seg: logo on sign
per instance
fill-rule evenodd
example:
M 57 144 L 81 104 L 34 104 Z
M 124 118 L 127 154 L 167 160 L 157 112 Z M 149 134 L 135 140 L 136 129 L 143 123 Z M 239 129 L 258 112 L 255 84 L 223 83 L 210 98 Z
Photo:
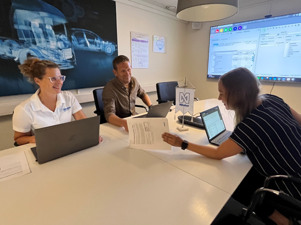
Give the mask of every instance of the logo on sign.
M 189 92 L 185 93 L 184 92 L 180 92 L 179 95 L 179 105 L 184 106 L 189 106 L 190 100 L 190 94 Z

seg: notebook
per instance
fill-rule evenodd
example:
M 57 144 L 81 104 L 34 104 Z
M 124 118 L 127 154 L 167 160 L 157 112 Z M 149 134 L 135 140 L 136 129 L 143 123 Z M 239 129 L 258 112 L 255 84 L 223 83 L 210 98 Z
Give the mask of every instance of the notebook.
M 232 132 L 226 130 L 225 125 L 218 106 L 216 106 L 203 112 L 201 112 L 201 115 L 207 136 L 210 143 L 218 146 L 228 139 Z
M 166 116 L 170 110 L 170 106 L 171 107 L 173 103 L 172 101 L 168 101 L 168 102 L 158 104 L 151 107 L 150 108 L 147 114 L 142 115 L 134 117 L 135 118 L 146 118 L 144 117 L 150 118 L 159 117 L 163 118 L 166 117 Z
M 78 120 L 47 127 L 41 128 L 35 130 L 36 147 L 32 148 L 31 149 L 37 160 L 40 164 L 62 157 L 81 150 L 97 145 L 99 142 L 99 123 L 100 119 L 99 115 L 94 117 L 86 118 L 87 119 Z

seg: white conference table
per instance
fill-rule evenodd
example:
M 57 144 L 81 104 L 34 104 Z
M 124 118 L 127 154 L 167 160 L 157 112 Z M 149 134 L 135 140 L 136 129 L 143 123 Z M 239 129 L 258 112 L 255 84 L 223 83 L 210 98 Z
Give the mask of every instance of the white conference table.
M 221 160 L 210 159 L 193 152 L 173 147 L 171 151 L 158 151 L 152 150 L 150 153 L 170 164 L 210 184 L 223 190 L 230 194 L 232 194 L 248 172 L 252 166 L 247 156 L 241 154 Z M 176 113 L 172 112 L 168 116 L 170 129 L 170 133 L 174 133 L 188 141 L 202 145 L 209 145 L 205 130 L 184 125 L 185 127 L 190 129 L 188 131 L 178 132 L 177 127 L 183 126 L 177 121 L 177 116 L 182 114 L 180 112 Z M 233 130 L 234 126 L 234 112 L 226 110 L 222 102 L 215 99 L 210 99 L 206 100 L 195 102 L 194 111 L 194 115 L 217 105 L 218 105 L 222 114 L 227 130 Z
M 161 224 L 176 225 L 191 224 L 206 225 L 210 224 L 227 201 L 232 193 L 251 167 L 250 163 L 245 156 L 240 155 L 219 161 L 207 159 L 188 151 L 183 151 L 173 147 L 171 151 L 156 150 L 141 150 L 129 148 L 127 133 L 123 129 L 115 127 L 109 124 L 102 124 L 99 129 L 104 141 L 100 145 L 39 165 L 30 150 L 31 144 L 0 151 L 0 156 L 22 151 L 25 152 L 32 173 L 23 176 L 0 182 L 0 224 L 11 225 L 33 225 L 37 224 L 50 225 L 97 225 L 101 224 L 110 225 L 150 225 Z M 204 131 L 190 127 L 189 130 L 180 134 L 186 136 L 188 140 L 204 142 Z M 170 123 L 170 130 L 175 131 L 178 124 L 173 120 L 174 116 L 172 111 L 168 116 Z M 200 107 L 204 107 L 205 101 L 200 101 Z M 214 104 L 214 101 L 208 100 L 206 104 Z
M 250 169 L 252 165 L 246 155 L 238 155 L 221 160 L 210 159 L 188 150 L 183 151 L 178 147 L 172 147 L 172 151 L 160 150 L 146 150 L 146 152 L 202 180 L 225 191 L 230 194 L 232 194 Z M 183 126 L 189 130 L 180 132 L 176 127 L 182 127 L 182 124 L 177 121 L 177 117 L 182 114 L 179 112 L 175 113 L 174 106 L 171 111 L 167 116 L 169 123 L 170 132 L 176 134 L 186 140 L 195 143 L 202 145 L 209 145 L 205 130 L 186 125 Z M 234 112 L 225 109 L 225 107 L 222 102 L 216 99 L 206 99 L 208 100 L 196 101 L 194 105 L 194 115 L 199 115 L 199 113 L 214 106 L 218 105 L 222 114 L 227 130 L 233 130 L 234 126 Z M 106 131 L 119 138 L 119 140 L 125 140 L 128 144 L 128 134 L 121 129 L 111 128 L 107 127 Z

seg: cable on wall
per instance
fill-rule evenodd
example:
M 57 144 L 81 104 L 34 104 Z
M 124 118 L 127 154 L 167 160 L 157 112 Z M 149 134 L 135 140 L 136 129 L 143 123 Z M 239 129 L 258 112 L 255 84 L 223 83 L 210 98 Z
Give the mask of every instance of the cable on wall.
M 273 82 L 272 89 L 271 87 L 270 94 L 271 94 L 275 84 L 275 82 Z

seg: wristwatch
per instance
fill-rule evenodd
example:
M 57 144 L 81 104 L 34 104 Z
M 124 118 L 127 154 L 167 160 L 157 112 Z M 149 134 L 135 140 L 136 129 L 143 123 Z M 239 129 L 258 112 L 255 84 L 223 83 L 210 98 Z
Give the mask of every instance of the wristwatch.
M 181 145 L 181 149 L 184 150 L 188 147 L 188 141 L 184 140 L 183 141 Z

